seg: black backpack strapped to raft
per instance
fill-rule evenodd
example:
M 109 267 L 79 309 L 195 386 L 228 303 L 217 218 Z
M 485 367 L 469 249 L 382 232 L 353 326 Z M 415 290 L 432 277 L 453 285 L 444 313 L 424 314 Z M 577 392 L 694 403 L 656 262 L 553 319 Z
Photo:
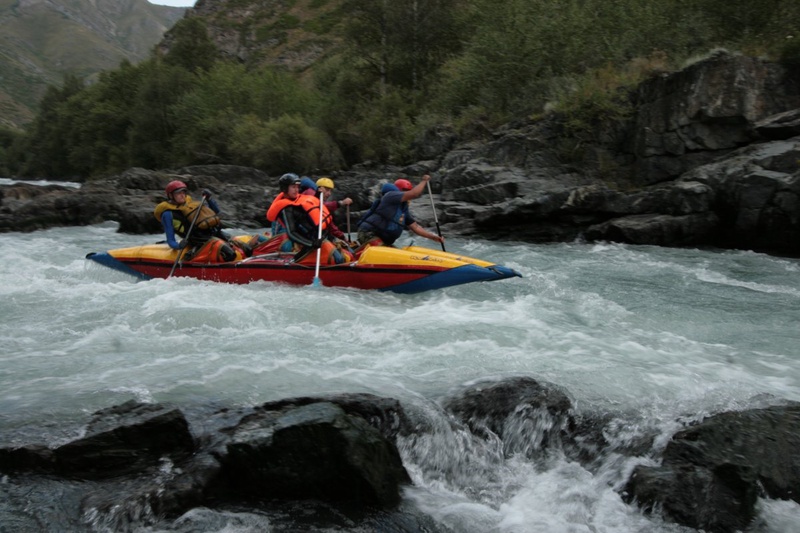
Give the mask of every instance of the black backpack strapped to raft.
M 328 238 L 328 229 L 322 230 L 322 239 L 318 239 L 318 226 L 316 222 L 312 220 L 310 215 L 300 206 L 288 206 L 281 211 L 279 215 L 289 237 L 292 241 L 314 250 L 320 246 L 322 240 Z

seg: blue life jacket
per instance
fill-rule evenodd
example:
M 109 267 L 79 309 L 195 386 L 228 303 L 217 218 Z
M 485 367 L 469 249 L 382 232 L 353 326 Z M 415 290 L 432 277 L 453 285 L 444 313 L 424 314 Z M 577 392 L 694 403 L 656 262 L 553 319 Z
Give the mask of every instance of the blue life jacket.
M 385 244 L 391 245 L 400 237 L 404 229 L 415 222 L 408 209 L 408 203 L 402 201 L 404 191 L 389 191 L 381 198 L 379 203 L 372 213 L 366 217 L 359 227 L 360 231 L 374 232 Z
M 359 229 L 363 222 L 374 213 L 380 203 L 382 197 L 388 192 L 397 191 L 399 190 L 394 184 L 390 183 L 386 183 L 381 186 L 380 196 L 374 200 L 370 207 L 359 219 L 356 224 Z

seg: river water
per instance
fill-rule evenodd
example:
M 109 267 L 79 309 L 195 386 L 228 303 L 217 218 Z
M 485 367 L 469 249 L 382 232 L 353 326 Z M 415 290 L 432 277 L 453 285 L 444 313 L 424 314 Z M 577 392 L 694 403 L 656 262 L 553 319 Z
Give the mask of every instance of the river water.
M 239 287 L 178 278 L 142 282 L 83 259 L 87 252 L 157 241 L 160 237 L 123 235 L 111 224 L 0 236 L 0 447 L 44 440 L 53 446 L 75 437 L 91 412 L 133 399 L 189 406 L 207 403 L 249 405 L 295 396 L 362 391 L 396 399 L 435 418 L 437 402 L 465 384 L 484 378 L 529 376 L 564 387 L 577 408 L 611 413 L 617 418 L 609 439 L 630 439 L 641 433 L 657 432 L 656 448 L 662 448 L 682 422 L 715 412 L 761 406 L 779 400 L 800 400 L 800 261 L 747 252 L 578 243 L 538 245 L 449 238 L 447 250 L 504 264 L 521 272 L 525 277 L 410 295 L 258 283 Z M 652 462 L 652 458 L 610 456 L 592 471 L 565 460 L 553 460 L 545 468 L 516 459 L 501 460 L 444 432 L 427 440 L 400 442 L 401 454 L 414 482 L 403 498 L 444 528 L 469 533 L 689 532 L 623 503 L 617 492 L 636 464 Z M 800 532 L 800 507 L 796 503 L 761 499 L 755 532 Z M 206 520 L 193 516 L 195 531 L 269 531 L 268 519 L 248 526 L 234 514 Z

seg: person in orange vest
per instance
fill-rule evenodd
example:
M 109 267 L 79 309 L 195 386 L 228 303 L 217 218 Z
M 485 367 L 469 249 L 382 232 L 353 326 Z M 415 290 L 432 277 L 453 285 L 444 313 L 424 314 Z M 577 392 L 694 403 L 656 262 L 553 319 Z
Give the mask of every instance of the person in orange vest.
M 309 256 L 308 252 L 322 246 L 322 254 L 327 264 L 335 264 L 343 262 L 348 259 L 327 239 L 331 216 L 326 205 L 321 205 L 319 198 L 314 195 L 300 195 L 300 177 L 293 173 L 286 173 L 279 180 L 279 186 L 280 192 L 270 206 L 266 214 L 267 220 L 273 224 L 273 234 L 286 234 L 285 240 L 280 247 L 280 251 L 296 253 L 296 261 L 301 262 Z M 322 239 L 319 239 L 319 229 L 320 215 L 322 222 Z

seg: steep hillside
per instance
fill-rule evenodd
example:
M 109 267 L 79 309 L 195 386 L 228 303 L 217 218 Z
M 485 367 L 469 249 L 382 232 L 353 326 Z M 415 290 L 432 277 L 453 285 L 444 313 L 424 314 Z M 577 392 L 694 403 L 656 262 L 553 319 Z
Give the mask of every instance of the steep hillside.
M 90 76 L 104 70 L 116 68 L 123 59 L 136 62 L 146 57 L 168 29 L 184 15 L 186 9 L 154 5 L 145 0 L 0 0 L 0 125 L 18 127 L 30 121 L 48 84 L 60 84 L 66 74 Z
M 190 9 L 186 17 L 202 17 L 207 25 L 209 33 L 224 57 L 251 65 L 270 65 L 284 67 L 294 72 L 302 72 L 310 66 L 338 51 L 342 39 L 340 32 L 344 15 L 341 8 L 343 0 L 198 0 L 194 7 Z M 172 35 L 168 31 L 159 48 L 168 52 L 172 43 Z

